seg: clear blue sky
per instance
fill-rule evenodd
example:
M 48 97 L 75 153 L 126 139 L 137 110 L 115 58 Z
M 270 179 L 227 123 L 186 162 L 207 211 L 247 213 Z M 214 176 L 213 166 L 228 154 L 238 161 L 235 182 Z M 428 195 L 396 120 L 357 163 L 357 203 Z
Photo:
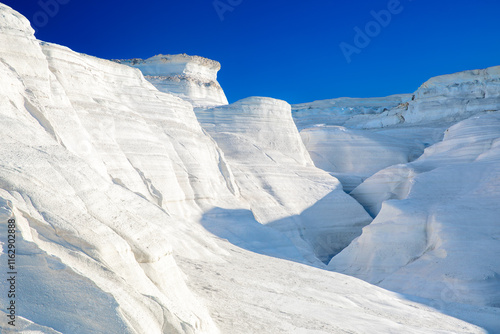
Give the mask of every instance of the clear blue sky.
M 203 56 L 220 61 L 223 66 L 218 79 L 231 102 L 249 96 L 269 96 L 295 103 L 345 96 L 356 97 L 383 96 L 398 93 L 412 93 L 429 77 L 465 70 L 500 65 L 500 0 L 401 0 L 399 6 L 395 6 L 395 0 L 374 0 L 370 1 L 350 0 L 217 0 L 219 12 L 214 8 L 214 0 L 146 0 L 140 1 L 120 0 L 41 0 L 46 2 L 57 1 L 63 3 L 53 17 L 39 12 L 44 10 L 37 0 L 0 0 L 23 14 L 31 20 L 38 18 L 37 38 L 64 45 L 76 51 L 107 59 L 140 57 L 145 58 L 158 54 L 184 53 Z M 359 39 L 357 53 L 351 53 L 349 64 L 339 46 L 343 42 L 355 48 L 355 26 L 364 32 L 368 23 L 372 37 L 369 42 Z M 371 12 L 385 10 L 392 5 L 391 22 L 384 27 L 370 23 L 375 20 Z

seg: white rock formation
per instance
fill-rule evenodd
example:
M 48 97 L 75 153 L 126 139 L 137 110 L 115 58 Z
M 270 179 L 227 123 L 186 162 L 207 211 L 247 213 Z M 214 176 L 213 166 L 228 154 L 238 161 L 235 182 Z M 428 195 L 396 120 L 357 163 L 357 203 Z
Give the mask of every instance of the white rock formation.
M 370 219 L 358 203 L 343 193 L 337 180 L 313 166 L 290 116 L 290 106 L 279 100 L 253 98 L 197 114 L 206 130 L 200 125 L 191 104 L 178 97 L 157 90 L 137 69 L 73 52 L 66 48 L 36 40 L 26 18 L 0 3 L 0 263 L 8 263 L 7 219 L 16 218 L 17 275 L 16 328 L 7 324 L 7 278 L 1 273 L 0 332 L 7 333 L 305 333 L 364 332 L 431 333 L 483 333 L 483 329 L 439 312 L 420 303 L 353 278 L 253 252 L 322 266 L 315 254 L 326 257 L 354 237 Z M 468 314 L 496 320 L 494 311 L 473 308 Z M 217 71 L 200 67 L 190 70 L 205 79 Z M 482 188 L 484 198 L 495 198 L 494 189 Z M 197 94 L 179 90 L 179 94 L 188 100 Z M 207 106 L 214 102 L 208 93 Z
M 380 170 L 393 165 L 412 161 L 421 155 L 428 141 L 433 141 L 432 136 L 436 131 L 432 129 L 419 129 L 413 132 L 413 136 L 409 133 L 413 129 L 406 129 L 402 131 L 382 131 L 378 132 L 345 128 L 340 126 L 323 126 L 304 129 L 300 134 L 305 146 L 314 162 L 315 166 L 327 171 L 341 181 L 346 192 L 350 192 L 364 180 Z
M 338 125 L 358 129 L 374 129 L 399 125 L 423 124 L 432 125 L 438 122 L 451 124 L 477 114 L 500 111 L 500 65 L 486 69 L 466 71 L 432 78 L 425 83 L 413 94 L 406 94 L 377 98 L 342 98 L 292 105 L 294 119 L 298 126 L 299 130 L 317 125 Z
M 414 100 L 409 103 L 408 110 L 403 113 L 406 123 L 428 123 L 438 121 L 458 121 L 479 113 L 500 111 L 500 66 L 497 66 L 482 70 L 474 70 L 445 75 L 432 78 L 422 85 L 415 93 Z
M 497 255 L 500 251 L 500 226 L 498 218 L 500 213 L 500 116 L 496 114 L 477 116 L 454 125 L 447 130 L 443 141 L 427 148 L 423 156 L 411 163 L 398 165 L 380 171 L 355 189 L 351 194 L 369 209 L 376 217 L 372 223 L 363 229 L 363 234 L 329 263 L 331 269 L 357 277 L 394 291 L 437 300 L 439 302 L 453 302 L 498 308 L 500 301 L 500 262 Z M 492 332 L 500 330 L 500 322 L 489 324 Z
M 362 235 L 331 260 L 329 269 L 348 274 L 397 292 L 428 298 L 431 304 L 446 312 L 480 324 L 492 332 L 500 331 L 500 321 L 489 318 L 486 313 L 499 314 L 500 262 L 496 260 L 499 249 L 498 201 L 500 192 L 497 143 L 500 139 L 498 116 L 500 109 L 500 66 L 482 70 L 469 71 L 433 78 L 422 85 L 412 96 L 381 98 L 375 108 L 365 108 L 375 103 L 372 99 L 353 100 L 349 99 L 328 100 L 293 106 L 294 118 L 301 130 L 301 136 L 315 164 L 341 180 L 346 190 L 365 207 L 375 220 L 363 229 Z M 480 307 L 482 311 L 478 313 L 469 309 L 449 310 L 450 303 Z M 426 146 L 425 152 L 420 159 L 413 161 Z M 380 101 L 384 102 L 385 107 L 380 107 Z
M 299 130 L 318 125 L 338 125 L 353 128 L 374 127 L 380 127 L 385 123 L 395 124 L 394 120 L 379 116 L 386 115 L 389 110 L 401 109 L 412 98 L 412 94 L 402 94 L 385 97 L 377 98 L 341 98 L 325 100 L 320 100 L 312 102 L 292 105 L 292 111 L 294 120 Z M 375 123 L 371 127 L 365 124 L 375 119 Z M 396 120 L 397 124 L 401 120 Z
M 360 99 L 340 98 L 293 105 L 293 116 L 315 165 L 329 172 L 341 180 L 346 191 L 350 191 L 375 172 L 395 164 L 409 162 L 418 156 L 422 149 L 440 140 L 440 134 L 449 126 L 474 115 L 500 111 L 500 66 L 481 70 L 467 71 L 433 78 L 427 81 L 413 95 L 395 95 L 383 98 L 370 98 Z M 330 126 L 342 126 L 345 128 L 332 127 Z
M 243 199 L 248 202 L 252 211 L 259 222 L 270 225 L 286 233 L 300 249 L 304 238 L 313 248 L 316 255 L 321 261 L 328 261 L 331 257 L 349 244 L 361 232 L 361 228 L 370 222 L 370 218 L 358 203 L 344 194 L 339 181 L 321 170 L 315 168 L 292 120 L 290 105 L 283 101 L 266 98 L 251 97 L 230 105 L 207 110 L 197 111 L 197 117 L 204 128 L 210 133 L 224 153 L 234 173 L 236 183 Z
M 190 102 L 195 107 L 210 107 L 228 104 L 225 94 L 217 80 L 217 73 L 221 67 L 219 62 L 198 56 L 191 56 L 184 54 L 176 55 L 159 55 L 143 60 L 144 59 L 115 60 L 116 62 L 140 69 L 143 73 L 147 80 L 151 82 L 158 90 L 178 96 Z
M 62 47 L 37 41 L 27 20 L 1 4 L 0 46 L 2 44 L 0 68 L 3 88 L 0 93 L 1 141 L 0 198 L 19 222 L 18 246 L 22 250 L 18 259 L 19 284 L 18 315 L 36 323 L 63 332 L 92 332 L 96 333 L 123 332 L 214 332 L 218 331 L 205 307 L 189 291 L 172 255 L 175 237 L 185 229 L 181 218 L 213 198 L 209 194 L 231 195 L 218 168 L 217 149 L 199 126 L 189 104 L 175 97 L 160 93 L 146 81 L 138 70 L 79 54 Z M 193 161 L 191 154 L 213 160 L 200 170 L 200 165 Z M 190 178 L 202 179 L 202 183 L 190 182 Z M 2 262 L 6 264 L 6 253 L 3 247 Z M 186 254 L 194 252 L 188 247 L 184 246 Z M 176 240 L 189 243 L 190 237 Z

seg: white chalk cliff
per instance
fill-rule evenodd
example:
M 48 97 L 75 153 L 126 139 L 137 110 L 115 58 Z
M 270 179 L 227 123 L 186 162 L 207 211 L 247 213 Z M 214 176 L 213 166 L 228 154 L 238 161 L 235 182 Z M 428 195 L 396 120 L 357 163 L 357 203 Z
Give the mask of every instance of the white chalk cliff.
M 197 112 L 199 121 L 223 151 L 233 171 L 236 184 L 242 197 L 249 205 L 256 219 L 261 223 L 272 226 L 283 232 L 301 249 L 304 239 L 312 248 L 317 258 L 325 262 L 344 248 L 361 233 L 361 228 L 368 224 L 371 220 L 362 207 L 343 192 L 339 181 L 322 170 L 315 168 L 293 122 L 290 105 L 283 101 L 266 98 L 251 97 L 230 105 Z
M 178 96 L 188 101 L 195 107 L 208 107 L 228 104 L 225 94 L 217 80 L 217 73 L 221 67 L 219 62 L 198 56 L 189 56 L 185 54 L 180 54 L 176 55 L 158 55 L 144 60 L 138 58 L 126 60 L 114 60 L 119 63 L 140 69 L 148 80 L 160 91 Z
M 1 333 L 382 333 L 478 333 L 499 330 L 498 262 L 494 255 L 498 253 L 499 143 L 500 134 L 494 71 L 484 72 L 486 95 L 478 94 L 474 109 L 444 112 L 443 123 L 422 126 L 419 113 L 437 114 L 440 110 L 422 106 L 433 99 L 450 108 L 462 102 L 445 102 L 451 96 L 398 96 L 367 103 L 351 101 L 348 119 L 337 123 L 336 111 L 323 108 L 321 123 L 314 120 L 314 108 L 303 108 L 298 121 L 297 107 L 275 99 L 251 97 L 229 105 L 216 79 L 219 63 L 202 58 L 183 55 L 154 57 L 147 60 L 109 61 L 74 52 L 68 48 L 37 40 L 27 18 L 0 3 L 0 262 L 2 266 L 0 309 Z M 8 255 L 7 220 L 16 219 L 16 327 L 8 323 L 6 266 Z M 440 294 L 450 283 L 463 294 L 458 298 L 444 298 Z M 336 173 L 352 181 L 353 197 L 345 193 Z M 450 122 L 465 119 L 476 113 L 485 114 L 456 124 L 442 137 Z M 453 76 L 442 85 L 452 88 Z M 369 156 L 378 156 L 371 167 Z M 332 271 L 341 271 L 362 280 Z
M 351 244 L 329 262 L 329 269 L 356 277 L 393 291 L 424 298 L 433 306 L 447 313 L 481 324 L 491 332 L 500 331 L 500 321 L 491 317 L 500 314 L 500 262 L 497 255 L 500 251 L 500 213 L 498 204 L 500 200 L 500 159 L 500 66 L 482 70 L 469 71 L 433 78 L 426 82 L 413 94 L 408 96 L 395 106 L 400 96 L 386 97 L 385 107 L 380 105 L 372 112 L 366 112 L 365 107 L 374 103 L 374 99 L 360 100 L 358 108 L 352 107 L 352 99 L 335 99 L 292 106 L 297 124 L 302 124 L 301 136 L 315 164 L 341 180 L 345 189 L 375 218 Z M 308 119 L 307 110 L 313 115 Z

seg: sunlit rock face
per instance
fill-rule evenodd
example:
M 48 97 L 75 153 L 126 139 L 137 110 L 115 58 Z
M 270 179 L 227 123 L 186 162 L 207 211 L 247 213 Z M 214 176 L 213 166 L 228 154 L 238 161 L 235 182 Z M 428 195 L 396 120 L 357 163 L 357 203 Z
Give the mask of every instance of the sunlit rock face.
M 411 135 L 410 131 L 370 131 L 354 129 L 338 126 L 322 126 L 303 129 L 300 133 L 303 141 L 316 167 L 323 169 L 340 180 L 346 192 L 350 192 L 364 180 L 381 170 L 392 165 L 410 162 L 420 156 L 423 152 L 426 142 L 434 139 L 427 137 L 435 132 L 421 130 Z
M 146 59 L 115 60 L 116 62 L 137 68 L 141 70 L 147 80 L 151 82 L 158 90 L 178 96 L 188 101 L 195 107 L 208 107 L 227 104 L 228 102 L 223 90 L 217 81 L 217 73 L 221 67 L 219 62 L 198 56 L 189 56 L 185 54 L 180 54 L 176 55 L 159 55 Z
M 378 128 L 383 126 L 396 124 L 402 121 L 401 117 L 387 117 L 389 111 L 393 110 L 402 111 L 402 106 L 411 100 L 412 94 L 401 94 L 386 97 L 368 98 L 344 98 L 330 99 L 292 105 L 292 112 L 294 120 L 300 130 L 316 125 L 325 126 L 334 125 L 352 128 Z
M 405 125 L 432 125 L 437 122 L 456 122 L 481 113 L 498 112 L 500 108 L 500 66 L 485 69 L 467 71 L 431 78 L 412 94 L 395 95 L 377 98 L 340 98 L 292 105 L 292 109 L 295 122 L 300 130 L 317 125 L 338 125 L 356 129 L 374 129 L 386 127 Z
M 316 166 L 327 171 L 342 181 L 344 188 L 354 198 L 375 218 L 351 244 L 329 262 L 329 269 L 348 274 L 397 292 L 428 298 L 440 308 L 449 303 L 476 305 L 497 315 L 500 295 L 499 262 L 494 254 L 499 252 L 498 200 L 500 196 L 498 161 L 500 136 L 499 118 L 500 104 L 500 66 L 486 69 L 461 72 L 430 79 L 414 93 L 398 101 L 396 97 L 380 98 L 393 101 L 368 113 L 366 107 L 373 103 L 374 99 L 360 99 L 358 107 L 351 105 L 352 99 L 334 99 L 293 106 L 295 120 L 301 129 L 301 137 Z M 500 330 L 499 323 L 483 316 L 469 315 L 470 320 L 481 321 L 493 332 Z
M 413 100 L 408 104 L 408 110 L 403 115 L 407 123 L 413 123 L 432 122 L 437 120 L 446 121 L 458 121 L 479 113 L 500 111 L 500 66 L 486 68 L 488 69 L 466 71 L 453 74 L 440 76 L 432 78 L 426 82 L 415 92 Z
M 451 128 L 442 144 L 429 147 L 423 157 L 442 167 L 452 159 L 457 167 L 467 159 L 474 168 L 471 176 L 466 167 L 460 172 L 439 173 L 407 187 L 410 192 L 456 205 L 440 210 L 424 201 L 423 209 L 436 213 L 427 230 L 432 238 L 424 242 L 421 221 L 412 221 L 422 216 L 418 201 L 405 212 L 388 211 L 388 217 L 407 216 L 415 228 L 392 228 L 376 237 L 395 248 L 384 249 L 401 263 L 430 243 L 428 254 L 444 259 L 437 271 L 432 262 L 414 261 L 422 268 L 387 280 L 387 286 L 399 290 L 402 283 L 418 284 L 427 273 L 425 295 L 436 293 L 442 271 L 458 280 L 462 301 L 472 303 L 452 318 L 420 303 L 352 277 L 325 270 L 329 257 L 363 239 L 362 227 L 369 232 L 371 219 L 358 202 L 344 193 L 337 179 L 314 166 L 292 119 L 289 105 L 284 101 L 252 97 L 227 106 L 208 107 L 226 103 L 208 90 L 205 102 L 197 91 L 172 86 L 171 93 L 159 91 L 138 69 L 78 53 L 64 47 L 36 40 L 26 18 L 0 3 L 0 232 L 0 263 L 8 263 L 8 220 L 16 220 L 17 319 L 15 329 L 7 323 L 6 295 L 0 299 L 0 333 L 169 333 L 209 334 L 373 332 L 380 333 L 484 333 L 482 329 L 458 319 L 496 321 L 499 312 L 492 311 L 498 289 L 493 272 L 499 272 L 489 252 L 496 252 L 497 231 L 491 220 L 499 215 L 492 203 L 497 197 L 497 142 L 491 134 L 496 124 L 491 118 Z M 205 83 L 214 82 L 217 64 L 179 57 L 167 77 L 184 73 Z M 395 268 L 380 255 L 379 243 L 373 243 L 374 275 L 380 276 L 379 268 Z M 486 256 L 471 266 L 471 273 L 455 267 L 459 255 L 469 266 L 481 250 Z M 385 129 L 382 134 L 407 139 L 411 132 Z M 476 228 L 457 231 L 451 221 L 461 228 L 474 217 Z M 375 186 L 380 195 L 366 195 L 377 205 L 386 192 Z M 476 125 L 484 127 L 493 126 L 480 138 Z M 482 241 L 487 233 L 491 238 L 478 248 L 474 240 Z M 8 281 L 2 276 L 0 290 L 6 292 Z M 420 143 L 423 131 L 418 130 L 412 134 Z M 409 240 L 403 238 L 411 231 L 421 231 Z M 360 254 L 360 265 L 366 265 L 365 254 Z M 484 285 L 478 275 L 483 275 L 491 285 Z M 192 109 L 197 95 L 200 108 Z M 462 141 L 471 133 L 475 139 Z M 353 145 L 352 150 L 368 153 Z M 342 137 L 336 141 L 349 145 Z
M 498 224 L 500 191 L 500 118 L 498 114 L 476 116 L 458 123 L 446 130 L 443 141 L 429 147 L 421 157 L 412 163 L 393 166 L 383 170 L 370 177 L 350 194 L 366 207 L 376 218 L 370 225 L 364 228 L 363 234 L 330 262 L 330 268 L 365 280 L 391 290 L 434 299 L 494 307 L 500 306 L 500 261 L 495 260 L 500 248 L 500 224 Z
M 218 167 L 217 148 L 199 126 L 190 104 L 174 96 L 158 92 L 137 70 L 111 62 L 79 54 L 63 47 L 36 40 L 27 20 L 4 5 L 0 5 L 1 18 L 0 31 L 0 79 L 2 83 L 0 93 L 1 154 L 0 171 L 0 203 L 8 216 L 15 217 L 19 228 L 17 243 L 22 250 L 19 257 L 19 290 L 23 292 L 20 302 L 19 316 L 59 332 L 127 333 L 194 332 L 219 332 L 204 305 L 197 300 L 188 288 L 172 254 L 172 248 L 182 252 L 182 242 L 176 246 L 174 235 L 184 234 L 185 217 L 200 214 L 200 208 L 214 200 L 209 194 L 232 196 Z M 205 161 L 194 161 L 188 151 L 192 152 Z M 102 308 L 95 317 L 91 315 L 102 302 Z M 195 254 L 185 247 L 186 254 Z M 5 248 L 1 259 L 6 261 Z M 202 182 L 191 182 L 194 177 Z
M 185 276 L 178 267 L 174 254 L 188 262 L 194 259 L 217 262 L 228 255 L 227 244 L 216 239 L 198 222 L 216 207 L 229 211 L 246 210 L 257 225 L 251 210 L 259 214 L 266 210 L 267 203 L 250 205 L 241 195 L 231 168 L 221 149 L 199 124 L 191 104 L 176 96 L 158 91 L 137 69 L 77 53 L 64 47 L 35 40 L 27 19 L 1 4 L 0 46 L 1 72 L 0 108 L 1 132 L 0 193 L 3 225 L 10 216 L 17 220 L 19 231 L 17 241 L 23 252 L 19 257 L 20 287 L 30 299 L 20 299 L 26 307 L 18 312 L 24 329 L 41 329 L 49 332 L 138 333 L 219 333 L 206 306 L 186 284 Z M 277 249 L 278 256 L 283 256 L 276 243 L 281 244 L 294 260 L 320 264 L 313 250 L 315 229 L 311 229 L 311 244 L 298 236 L 300 251 L 280 230 L 262 232 L 271 241 L 262 248 Z M 286 129 L 295 131 L 287 143 L 289 158 L 313 174 L 324 175 L 312 165 L 296 131 L 288 108 Z M 327 175 L 325 185 L 320 184 L 314 192 L 319 198 L 339 183 Z M 260 139 L 270 147 L 284 144 L 269 131 Z M 356 202 L 344 196 L 353 205 L 355 218 L 366 222 L 367 215 Z M 311 199 L 306 203 L 290 203 L 289 209 L 299 213 L 315 202 Z M 214 68 L 205 71 L 202 63 L 198 70 L 200 76 L 210 76 Z M 282 121 L 283 108 L 278 105 L 276 121 Z M 97 309 L 94 303 L 99 303 L 99 316 L 88 316 Z M 229 215 L 233 225 L 239 224 L 236 216 Z M 76 304 L 78 312 L 67 312 L 71 308 Z M 227 261 L 243 262 L 237 256 Z M 197 71 L 187 65 L 192 76 Z M 295 190 L 281 178 L 285 187 Z M 272 222 L 276 216 L 270 215 L 267 220 Z M 2 247 L 2 261 L 7 256 Z M 57 285 L 50 282 L 56 276 Z
M 242 196 L 249 204 L 257 220 L 264 224 L 268 224 L 288 234 L 301 249 L 300 241 L 306 240 L 314 249 L 317 257 L 325 261 L 348 245 L 350 241 L 360 234 L 362 228 L 371 220 L 361 206 L 344 193 L 338 180 L 314 166 L 296 128 L 292 118 L 290 105 L 283 101 L 267 98 L 251 97 L 226 106 L 196 112 L 201 124 L 215 140 L 224 153 L 233 171 L 236 183 Z

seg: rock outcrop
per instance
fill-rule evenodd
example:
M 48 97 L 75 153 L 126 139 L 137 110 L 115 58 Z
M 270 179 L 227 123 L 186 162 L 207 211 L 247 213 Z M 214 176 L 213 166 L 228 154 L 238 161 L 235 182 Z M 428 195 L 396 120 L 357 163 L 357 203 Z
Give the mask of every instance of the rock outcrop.
M 217 73 L 221 67 L 220 62 L 197 56 L 190 56 L 186 54 L 180 54 L 176 55 L 159 55 L 146 59 L 115 60 L 115 62 L 137 68 L 141 70 L 147 80 L 151 82 L 158 90 L 178 96 L 189 102 L 195 107 L 210 107 L 228 104 L 227 99 L 220 85 L 217 81 Z

